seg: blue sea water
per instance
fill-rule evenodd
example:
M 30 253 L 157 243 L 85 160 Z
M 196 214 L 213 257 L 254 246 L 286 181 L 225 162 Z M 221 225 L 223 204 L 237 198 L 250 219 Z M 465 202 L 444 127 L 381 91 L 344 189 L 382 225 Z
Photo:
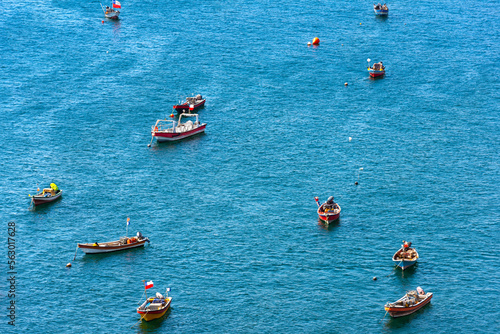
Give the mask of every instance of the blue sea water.
M 7 325 L 7 274 L 0 283 L 1 327 L 10 332 L 139 332 L 389 333 L 498 332 L 500 311 L 497 300 L 500 284 L 497 267 L 500 213 L 499 206 L 500 97 L 499 93 L 500 29 L 498 1 L 399 1 L 391 3 L 388 19 L 374 17 L 371 1 L 209 1 L 123 2 L 120 21 L 104 21 L 99 1 L 6 1 L 0 3 L 0 188 L 4 198 L 0 211 L 3 232 L 1 271 L 7 273 L 7 221 L 16 222 L 16 327 Z M 171 105 L 194 92 L 207 96 L 206 108 L 199 112 L 201 121 L 208 123 L 206 134 L 174 144 L 149 144 L 151 124 L 171 113 Z M 152 241 L 143 249 L 90 257 L 79 251 L 73 262 L 76 243 L 115 240 L 126 233 L 126 217 L 131 217 L 129 236 L 139 230 Z M 171 287 L 172 309 L 163 320 L 139 324 L 135 310 L 143 292 L 142 279 L 154 281 L 153 293 Z M 391 320 L 382 307 L 418 286 L 435 294 L 431 304 L 411 316 Z M 341 221 L 327 228 L 318 223 L 314 195 L 324 200 L 332 194 L 342 207 Z M 412 241 L 420 254 L 419 263 L 403 274 L 390 260 L 403 239 Z M 53 181 L 65 192 L 62 199 L 49 206 L 28 210 L 29 195 Z M 384 62 L 388 74 L 381 80 L 368 79 L 367 58 Z M 315 36 L 321 39 L 320 47 L 306 47 Z

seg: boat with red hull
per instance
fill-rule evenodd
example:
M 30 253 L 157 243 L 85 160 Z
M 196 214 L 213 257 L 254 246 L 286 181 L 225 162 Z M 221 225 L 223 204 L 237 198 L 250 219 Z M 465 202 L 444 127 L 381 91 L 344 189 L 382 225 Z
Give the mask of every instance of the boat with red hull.
M 381 62 L 373 64 L 374 65 L 370 67 L 369 65 L 368 70 L 370 77 L 375 78 L 381 77 L 385 75 L 385 67 L 382 62 Z
M 184 113 L 179 116 L 179 120 L 177 122 L 174 120 L 157 120 L 151 131 L 152 137 L 156 138 L 157 142 L 177 141 L 188 137 L 196 135 L 205 131 L 206 123 L 200 123 L 198 119 L 198 114 L 188 114 Z M 196 117 L 196 121 L 194 123 L 190 120 L 182 124 L 182 117 Z
M 419 287 L 417 287 L 417 291 L 413 290 L 408 292 L 401 298 L 395 302 L 391 303 L 386 303 L 385 310 L 393 317 L 400 317 L 408 315 L 413 313 L 420 309 L 429 303 L 433 297 L 433 293 L 426 293 Z
M 333 196 L 331 196 L 326 202 L 320 205 L 318 197 L 315 197 L 315 200 L 318 206 L 317 212 L 318 214 L 319 220 L 327 224 L 338 220 L 340 215 L 341 209 L 339 205 L 337 203 L 333 202 Z
M 183 103 L 179 103 L 178 105 L 174 105 L 173 108 L 176 112 L 186 113 L 188 112 L 192 112 L 204 107 L 204 106 L 206 99 L 202 99 L 202 95 L 198 94 L 197 96 L 193 97 L 187 97 L 185 102 Z

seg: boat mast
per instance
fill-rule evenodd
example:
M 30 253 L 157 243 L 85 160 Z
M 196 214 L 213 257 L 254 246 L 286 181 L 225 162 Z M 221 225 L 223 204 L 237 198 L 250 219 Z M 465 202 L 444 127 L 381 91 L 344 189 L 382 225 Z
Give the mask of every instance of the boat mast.
M 145 280 L 142 280 L 142 281 L 144 285 L 145 293 L 146 297 L 146 301 L 148 299 L 147 295 L 147 291 L 146 287 Z

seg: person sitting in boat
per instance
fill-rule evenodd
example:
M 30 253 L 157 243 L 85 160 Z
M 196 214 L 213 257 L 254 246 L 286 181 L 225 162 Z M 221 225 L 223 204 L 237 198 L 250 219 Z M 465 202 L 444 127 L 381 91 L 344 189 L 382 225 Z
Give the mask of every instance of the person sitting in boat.
M 322 211 L 325 212 L 333 211 L 338 208 L 338 206 L 334 201 L 334 197 L 332 196 L 330 196 L 326 202 L 322 205 Z
M 375 4 L 374 7 L 376 10 L 380 10 L 382 6 L 381 5 L 379 2 L 376 6 Z
M 106 6 L 106 10 L 105 13 L 107 14 L 112 12 L 113 10 L 108 6 Z
M 403 241 L 403 251 L 407 251 L 411 246 L 411 242 L 409 242 Z
M 383 10 L 388 10 L 388 8 L 386 4 L 385 3 L 382 7 Z

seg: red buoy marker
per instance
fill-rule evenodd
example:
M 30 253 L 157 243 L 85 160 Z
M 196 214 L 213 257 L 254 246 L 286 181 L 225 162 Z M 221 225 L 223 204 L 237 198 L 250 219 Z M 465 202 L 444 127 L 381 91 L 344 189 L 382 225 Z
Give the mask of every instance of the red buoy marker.
M 320 43 L 320 41 L 318 37 L 315 37 L 313 40 L 312 44 L 315 45 L 319 45 Z

